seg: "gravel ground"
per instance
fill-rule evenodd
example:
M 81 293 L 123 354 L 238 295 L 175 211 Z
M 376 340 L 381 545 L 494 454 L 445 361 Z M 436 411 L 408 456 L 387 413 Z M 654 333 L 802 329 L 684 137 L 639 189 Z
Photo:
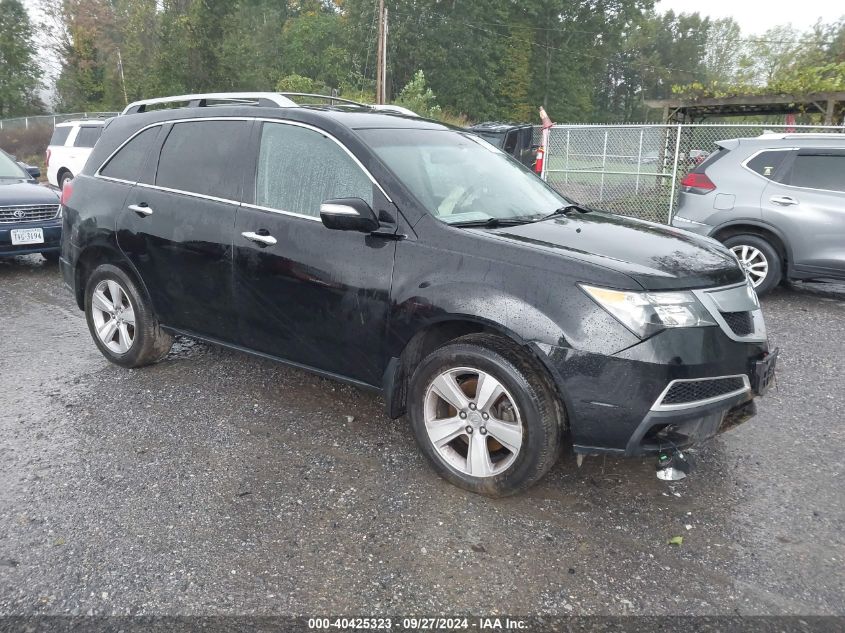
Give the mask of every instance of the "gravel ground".
M 243 615 L 318 614 L 832 614 L 845 615 L 845 495 L 843 491 L 845 286 L 805 285 L 777 291 L 763 302 L 773 344 L 781 347 L 779 386 L 760 402 L 758 417 L 696 451 L 697 469 L 686 481 L 670 484 L 655 479 L 653 460 L 587 459 L 580 470 L 568 453 L 541 484 L 521 497 L 495 501 L 462 492 L 435 476 L 418 452 L 405 420 L 389 421 L 378 397 L 266 361 L 181 338 L 166 361 L 144 370 L 123 370 L 106 362 L 91 342 L 84 320 L 54 268 L 33 255 L 0 263 L 0 614 L 239 614 Z M 681 534 L 684 544 L 675 547 L 666 541 Z

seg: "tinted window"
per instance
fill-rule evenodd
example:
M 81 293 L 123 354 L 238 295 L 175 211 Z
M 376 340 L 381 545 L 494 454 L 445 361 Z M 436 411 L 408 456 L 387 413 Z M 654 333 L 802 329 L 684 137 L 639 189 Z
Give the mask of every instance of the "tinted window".
M 693 173 L 705 173 L 706 169 L 713 165 L 716 162 L 727 155 L 728 151 L 721 147 L 720 147 L 708 156 L 705 160 L 700 163 L 693 169 Z M 654 163 L 657 159 L 657 155 L 653 153 Z
M 753 171 L 767 178 L 773 178 L 778 169 L 785 159 L 789 156 L 790 152 L 787 150 L 783 151 L 764 151 L 758 154 L 747 162 L 747 167 Z
M 99 172 L 105 176 L 133 182 L 137 182 L 141 175 L 141 171 L 148 153 L 160 130 L 159 126 L 142 131 L 133 138 L 114 155 Z
M 845 191 L 845 155 L 820 154 L 816 155 L 804 155 L 800 154 L 795 158 L 790 184 L 795 186 L 837 191 Z
M 256 181 L 256 204 L 262 206 L 318 217 L 321 203 L 328 199 L 358 197 L 373 205 L 373 184 L 355 162 L 337 143 L 316 131 L 291 125 L 267 123 L 263 125 Z
M 67 139 L 72 128 L 69 126 L 65 126 L 63 127 L 57 127 L 55 128 L 50 140 L 49 145 L 64 145 Z
M 194 193 L 233 200 L 239 199 L 241 179 L 238 156 L 238 147 L 247 142 L 248 125 L 241 121 L 198 121 L 175 124 L 166 139 L 159 159 L 155 185 Z
M 101 134 L 103 127 L 99 125 L 97 126 L 82 126 L 79 130 L 73 144 L 76 147 L 81 147 L 90 148 L 94 147 Z

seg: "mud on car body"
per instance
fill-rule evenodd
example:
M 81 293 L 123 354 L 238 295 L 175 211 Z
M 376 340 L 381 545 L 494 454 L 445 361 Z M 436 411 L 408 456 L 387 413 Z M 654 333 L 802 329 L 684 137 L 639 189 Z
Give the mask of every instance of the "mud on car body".
M 206 109 L 200 96 L 186 107 L 117 117 L 108 124 L 89 161 L 67 194 L 61 269 L 87 319 L 95 343 L 110 361 L 129 368 L 156 362 L 167 353 L 173 334 L 182 333 L 277 360 L 382 393 L 391 418 L 407 414 L 421 449 L 441 476 L 466 489 L 490 495 L 515 494 L 540 479 L 554 463 L 565 441 L 580 453 L 644 454 L 692 445 L 754 414 L 753 397 L 764 390 L 773 369 L 759 303 L 735 257 L 717 242 L 676 229 L 582 209 L 567 201 L 512 158 L 471 134 L 431 121 L 374 112 L 364 107 L 297 106 L 280 95 L 262 95 L 254 105 L 220 105 Z

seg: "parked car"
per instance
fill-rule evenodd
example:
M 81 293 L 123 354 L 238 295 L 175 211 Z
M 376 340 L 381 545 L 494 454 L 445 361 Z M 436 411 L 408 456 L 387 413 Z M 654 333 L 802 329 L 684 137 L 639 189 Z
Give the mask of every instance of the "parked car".
M 55 128 L 46 153 L 47 177 L 48 182 L 54 186 L 63 188 L 64 184 L 80 172 L 103 130 L 104 120 L 92 119 L 78 120 L 58 123 Z
M 40 177 L 40 168 L 17 162 L 14 157 L 0 150 L 0 257 L 32 253 L 40 253 L 49 261 L 58 261 L 61 231 L 61 216 L 58 196 L 48 188 L 37 184 L 36 178 Z
M 731 249 L 740 260 L 759 295 L 770 291 L 783 280 L 845 279 L 845 134 L 765 134 L 758 137 L 719 141 L 717 150 L 683 179 L 678 210 L 673 220 L 673 226 L 718 239 Z
M 263 93 L 261 99 L 277 106 L 181 107 L 112 118 L 82 172 L 64 190 L 65 233 L 60 270 L 86 319 L 95 344 L 109 361 L 124 367 L 140 367 L 163 359 L 178 333 L 270 358 L 381 393 L 392 419 L 407 413 L 421 450 L 444 478 L 463 488 L 488 495 L 515 494 L 540 479 L 557 460 L 564 436 L 579 454 L 643 455 L 690 446 L 750 417 L 774 370 L 776 353 L 769 354 L 763 317 L 755 294 L 732 253 L 714 241 L 660 225 L 582 209 L 559 195 L 521 164 L 471 133 L 431 121 L 352 108 L 295 107 L 283 96 Z
M 484 122 L 472 126 L 466 129 L 476 134 L 515 158 L 529 168 L 533 167 L 538 147 L 533 141 L 533 133 L 534 129 L 531 124 L 516 124 L 496 122 Z

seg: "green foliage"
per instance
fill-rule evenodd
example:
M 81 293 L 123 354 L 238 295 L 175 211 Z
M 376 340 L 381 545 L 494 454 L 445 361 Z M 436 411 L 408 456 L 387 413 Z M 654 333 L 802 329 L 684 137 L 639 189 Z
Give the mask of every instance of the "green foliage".
M 655 12 L 653 0 L 464 0 L 385 0 L 389 13 L 387 96 L 424 115 L 457 121 L 493 119 L 536 122 L 541 104 L 555 121 L 637 121 L 647 116 L 644 100 L 682 95 L 725 94 L 763 90 L 796 91 L 841 89 L 845 59 L 845 22 L 817 24 L 806 34 L 781 26 L 754 40 L 744 39 L 736 22 L 729 18 L 714 21 L 697 13 Z M 37 0 L 45 21 L 40 35 L 61 67 L 56 80 L 56 107 L 63 110 L 120 109 L 127 100 L 200 91 L 273 90 L 327 93 L 334 88 L 343 96 L 371 103 L 375 97 L 377 0 Z M 0 50 L 17 41 L 25 53 L 1 53 L 26 60 L 16 66 L 0 64 L 0 112 L 32 111 L 37 75 L 31 29 L 5 17 L 20 9 L 20 0 L 0 0 Z M 7 98 L 13 76 L 22 83 L 14 107 Z M 121 56 L 126 96 L 118 62 Z
M 396 104 L 410 109 L 422 117 L 427 118 L 439 118 L 442 113 L 440 106 L 437 105 L 435 96 L 430 87 L 427 87 L 424 73 L 422 70 L 418 70 L 410 81 L 404 87 L 395 101 Z
M 33 27 L 25 9 L 20 0 L 0 0 L 0 118 L 30 113 L 43 109 L 36 95 L 41 73 L 36 61 L 36 48 L 33 37 Z

